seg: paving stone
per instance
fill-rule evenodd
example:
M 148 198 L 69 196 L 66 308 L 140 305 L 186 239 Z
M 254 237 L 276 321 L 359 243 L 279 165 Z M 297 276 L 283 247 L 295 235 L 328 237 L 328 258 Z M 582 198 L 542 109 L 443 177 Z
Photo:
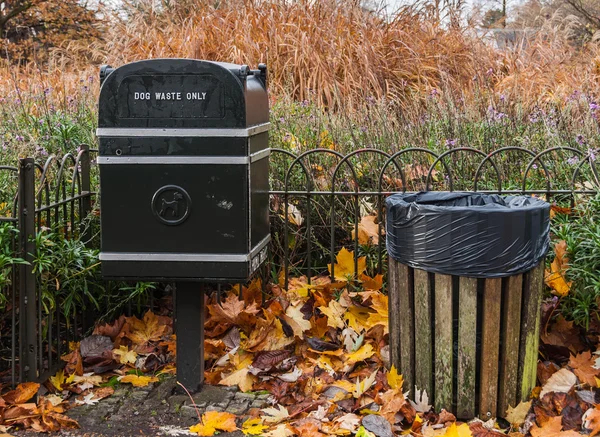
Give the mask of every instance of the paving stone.
M 192 406 L 185 405 L 181 407 L 180 412 L 181 415 L 188 418 L 193 418 L 198 419 L 198 414 L 202 415 L 203 414 L 203 410 L 202 409 L 198 409 L 198 410 Z
M 216 405 L 211 405 L 206 408 L 206 411 L 215 411 L 220 412 L 224 411 L 224 408 Z
M 233 414 L 238 415 L 240 415 L 246 412 L 250 404 L 250 400 L 245 400 L 243 401 L 236 401 L 232 402 L 227 406 L 226 411 Z
M 245 400 L 253 400 L 257 397 L 256 396 L 255 394 L 248 393 L 238 392 L 234 394 L 234 399 Z
M 263 394 L 257 395 L 257 399 L 265 400 L 269 399 L 272 395 L 270 393 L 267 393 Z
M 260 399 L 253 401 L 249 408 L 263 408 L 267 406 L 268 404 L 269 403 L 265 400 L 261 400 Z
M 213 386 L 205 385 L 200 392 L 192 395 L 194 402 L 198 404 L 204 402 L 208 404 L 217 404 L 232 399 L 235 394 L 227 390 L 223 387 L 219 386 Z
M 167 398 L 167 402 L 172 410 L 178 409 L 190 399 L 187 395 L 174 395 Z
M 159 384 L 156 385 L 152 393 L 152 396 L 162 400 L 166 399 L 173 395 L 174 391 L 177 386 L 177 381 L 175 377 L 171 377 L 164 380 Z

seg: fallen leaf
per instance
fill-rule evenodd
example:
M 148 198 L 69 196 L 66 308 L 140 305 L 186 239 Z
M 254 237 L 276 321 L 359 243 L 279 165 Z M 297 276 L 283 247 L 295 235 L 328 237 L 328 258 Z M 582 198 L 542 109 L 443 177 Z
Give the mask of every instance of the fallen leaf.
M 274 407 L 265 408 L 261 410 L 264 414 L 264 420 L 269 423 L 277 423 L 282 421 L 289 417 L 289 413 L 287 408 L 281 405 Z
M 472 433 L 468 425 L 464 423 L 458 426 L 454 423 L 447 428 L 443 436 L 448 437 L 473 437 Z
M 566 257 L 567 247 L 567 243 L 563 240 L 555 243 L 555 257 L 551 265 L 550 270 L 546 270 L 545 281 L 548 286 L 553 290 L 553 293 L 559 296 L 565 296 L 569 293 L 572 283 L 573 282 L 567 282 L 565 278 L 566 271 L 568 267 L 568 258 Z
M 589 385 L 592 387 L 596 387 L 596 382 L 595 377 L 600 371 L 594 367 L 595 363 L 595 359 L 593 359 L 590 350 L 574 356 L 570 355 L 569 365 L 581 382 Z
M 393 437 L 392 429 L 390 424 L 383 416 L 372 414 L 370 414 L 362 418 L 362 426 L 369 431 L 373 433 L 378 437 Z
M 323 306 L 317 307 L 321 312 L 327 316 L 327 325 L 333 328 L 344 329 L 345 326 L 343 317 L 346 310 L 339 302 L 334 299 L 332 299 L 327 306 Z
M 550 418 L 546 421 L 542 427 L 538 427 L 537 424 L 533 424 L 533 426 L 530 430 L 532 437 L 580 437 L 580 434 L 574 431 L 562 431 L 562 416 L 556 416 Z
M 335 419 L 335 421 L 339 428 L 347 430 L 354 433 L 360 425 L 361 418 L 357 415 L 352 413 L 348 413 Z
M 525 402 L 523 401 L 513 408 L 514 407 L 509 406 L 507 410 L 505 419 L 515 428 L 519 427 L 523 424 L 528 413 L 531 408 L 532 401 Z
M 95 399 L 94 393 L 88 393 L 88 394 L 84 396 L 81 400 L 76 398 L 75 403 L 79 405 L 94 405 L 98 403 L 100 399 Z
M 294 435 L 294 433 L 289 427 L 287 424 L 282 424 L 278 425 L 274 428 L 269 431 L 270 432 L 263 433 L 263 437 L 290 437 Z
M 572 372 L 567 369 L 563 368 L 551 376 L 543 387 L 539 397 L 543 398 L 545 394 L 554 392 L 557 393 L 568 393 L 573 387 L 577 382 L 577 377 Z
M 399 375 L 395 366 L 393 364 L 390 370 L 387 374 L 387 381 L 389 386 L 393 389 L 402 389 L 403 381 L 403 377 L 400 373 Z
M 214 435 L 216 431 L 220 431 L 231 432 L 235 431 L 237 427 L 235 422 L 236 416 L 230 413 L 224 412 L 209 411 L 203 414 L 201 418 L 201 422 L 196 425 L 190 427 L 190 431 L 201 436 L 209 437 Z
M 130 374 L 125 376 L 119 377 L 118 380 L 122 383 L 130 383 L 136 387 L 144 387 L 154 382 L 158 382 L 158 378 L 153 376 L 147 376 L 143 375 L 139 376 L 134 374 Z
M 380 231 L 378 222 L 376 224 L 377 217 L 373 215 L 369 215 L 362 217 L 358 225 L 358 240 L 359 244 L 364 245 L 375 245 L 379 244 L 379 236 L 383 233 L 383 229 Z M 356 239 L 354 225 L 351 233 L 352 239 Z
M 120 346 L 119 349 L 113 349 L 113 355 L 115 355 L 120 363 L 121 364 L 135 364 L 137 358 L 137 354 L 134 350 L 129 350 L 127 346 Z
M 428 403 L 429 401 L 428 396 L 426 390 L 421 391 L 415 387 L 415 401 L 410 401 L 411 405 L 415 408 L 416 411 L 422 413 L 426 413 L 430 411 L 433 406 Z
M 163 336 L 171 333 L 171 329 L 169 325 L 170 319 L 166 317 L 158 316 L 151 311 L 147 311 L 141 320 L 134 316 L 126 318 L 126 324 L 124 328 L 126 331 L 126 337 L 130 339 L 136 346 L 138 348 L 142 350 L 151 342 L 158 342 Z
M 30 382 L 26 382 L 20 384 L 13 390 L 6 393 L 2 397 L 6 404 L 10 405 L 23 404 L 31 399 L 38 391 L 40 386 L 38 383 Z
M 256 380 L 254 376 L 249 373 L 249 368 L 247 367 L 235 371 L 220 380 L 219 384 L 227 386 L 233 386 L 237 385 L 243 393 L 251 390 L 253 385 Z
M 373 356 L 375 352 L 372 345 L 370 343 L 363 345 L 360 349 L 353 353 L 346 355 L 345 359 L 345 363 L 350 365 L 359 362 L 364 361 Z
M 597 405 L 593 408 L 591 408 L 586 411 L 583 416 L 583 427 L 590 430 L 590 436 L 594 436 L 600 433 L 600 405 Z
M 356 271 L 355 269 L 353 252 L 349 251 L 343 247 L 337 255 L 336 258 L 336 263 L 334 266 L 334 280 L 345 282 L 349 280 L 358 276 L 358 275 L 366 270 L 366 257 L 358 257 L 358 268 Z M 328 264 L 328 268 L 330 275 L 332 270 L 332 264 Z
M 268 426 L 263 425 L 263 419 L 258 417 L 259 418 L 251 418 L 246 420 L 242 425 L 242 432 L 246 435 L 262 435 L 264 430 L 268 429 Z

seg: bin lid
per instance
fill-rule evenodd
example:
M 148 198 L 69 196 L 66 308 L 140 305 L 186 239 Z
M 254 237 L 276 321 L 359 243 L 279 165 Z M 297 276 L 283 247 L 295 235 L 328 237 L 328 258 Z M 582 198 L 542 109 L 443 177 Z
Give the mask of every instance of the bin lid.
M 468 277 L 489 278 L 510 276 L 529 271 L 539 264 L 547 253 L 550 242 L 550 205 L 541 199 L 529 196 L 503 196 L 495 194 L 460 192 L 421 192 L 417 193 L 401 193 L 390 196 L 386 199 L 387 217 L 386 229 L 387 237 L 387 249 L 390 256 L 401 263 L 430 272 Z

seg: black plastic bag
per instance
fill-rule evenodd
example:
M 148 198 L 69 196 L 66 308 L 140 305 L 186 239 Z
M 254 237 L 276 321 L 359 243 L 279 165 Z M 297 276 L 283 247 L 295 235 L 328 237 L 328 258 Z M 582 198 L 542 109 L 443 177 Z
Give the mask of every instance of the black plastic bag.
M 528 196 L 506 196 L 459 192 L 423 192 L 395 194 L 387 198 L 387 248 L 389 255 L 399 262 L 425 271 L 460 276 L 482 278 L 505 277 L 529 271 L 540 263 L 548 251 L 550 240 L 550 205 L 543 200 Z

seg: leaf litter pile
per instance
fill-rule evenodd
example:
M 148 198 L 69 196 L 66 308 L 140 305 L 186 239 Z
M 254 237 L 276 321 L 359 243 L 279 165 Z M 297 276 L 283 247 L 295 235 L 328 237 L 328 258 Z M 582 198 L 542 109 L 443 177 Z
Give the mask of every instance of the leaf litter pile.
M 324 276 L 291 278 L 287 290 L 283 290 L 282 283 L 269 285 L 269 299 L 263 305 L 261 284 L 257 280 L 241 290 L 234 289 L 218 304 L 216 295 L 207 298 L 205 332 L 206 383 L 235 386 L 244 392 L 269 392 L 271 407 L 252 410 L 243 418 L 227 412 L 208 411 L 189 430 L 203 437 L 240 429 L 245 435 L 318 437 L 330 435 L 365 437 L 390 437 L 394 435 L 474 437 L 514 436 L 563 437 L 600 434 L 600 353 L 597 349 L 600 323 L 583 333 L 570 322 L 552 316 L 559 304 L 559 297 L 545 301 L 542 311 L 541 360 L 538 365 L 539 386 L 532 391 L 532 399 L 509 408 L 503 418 L 483 421 L 476 418 L 467 423 L 460 422 L 446 410 L 434 411 L 427 393 L 404 385 L 402 376 L 389 363 L 387 296 L 381 292 L 383 276 L 365 276 L 366 261 L 360 257 L 355 273 L 352 253 L 342 248 L 335 266 L 335 282 Z M 63 357 L 66 366 L 44 384 L 24 383 L 0 395 L 0 437 L 12 430 L 26 428 L 44 432 L 79 426 L 64 413 L 81 405 L 92 405 L 113 394 L 116 384 L 143 386 L 160 381 L 162 375 L 173 374 L 176 351 L 171 318 L 147 312 L 142 319 L 122 316 L 112 323 L 97 326 L 92 335 L 71 346 L 71 352 Z M 359 287 L 345 280 L 356 273 L 360 280 Z M 43 392 L 34 403 L 32 397 Z

